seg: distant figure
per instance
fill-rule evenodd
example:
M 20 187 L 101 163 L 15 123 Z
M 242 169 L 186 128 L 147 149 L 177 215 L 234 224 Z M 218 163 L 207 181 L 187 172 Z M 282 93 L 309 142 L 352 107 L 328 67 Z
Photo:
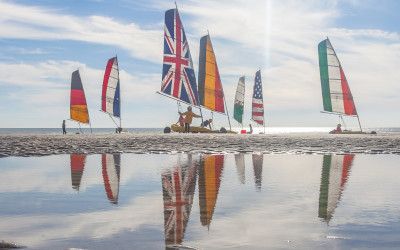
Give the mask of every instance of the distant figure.
M 179 112 L 177 112 L 181 115 L 184 115 L 185 117 L 184 119 L 185 133 L 189 133 L 190 131 L 190 124 L 192 123 L 193 117 L 197 118 L 202 117 L 192 112 L 192 107 L 190 106 L 188 106 L 187 111 L 183 113 Z
M 253 129 L 251 124 L 249 124 L 249 128 L 250 128 L 249 132 L 246 133 L 248 134 L 252 134 L 253 133 Z
M 62 123 L 62 128 L 63 134 L 67 134 L 66 129 L 66 124 L 64 119 Z
M 336 129 L 335 129 L 331 131 L 330 130 L 330 134 L 338 134 L 342 133 L 341 124 L 337 124 L 337 125 Z
M 208 126 L 211 131 L 212 129 L 211 124 L 213 120 L 211 119 L 207 119 L 209 120 L 206 120 L 201 123 L 201 127 L 207 127 Z
M 117 127 L 115 131 L 115 132 L 120 134 L 122 131 L 122 127 Z

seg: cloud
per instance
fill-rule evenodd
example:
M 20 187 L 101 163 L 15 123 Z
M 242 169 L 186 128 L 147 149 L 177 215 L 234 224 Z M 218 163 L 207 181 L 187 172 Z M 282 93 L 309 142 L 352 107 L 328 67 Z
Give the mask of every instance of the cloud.
M 0 31 L 0 38 L 13 39 L 50 40 L 70 40 L 101 44 L 105 45 L 116 46 L 129 51 L 132 56 L 146 61 L 157 62 L 161 62 L 161 54 L 162 36 L 159 31 L 161 27 L 157 29 L 157 26 L 150 29 L 144 29 L 134 23 L 121 23 L 109 17 L 99 16 L 94 15 L 92 16 L 81 17 L 64 14 L 48 8 L 23 5 L 2 1 L 0 4 L 0 24 L 2 28 Z

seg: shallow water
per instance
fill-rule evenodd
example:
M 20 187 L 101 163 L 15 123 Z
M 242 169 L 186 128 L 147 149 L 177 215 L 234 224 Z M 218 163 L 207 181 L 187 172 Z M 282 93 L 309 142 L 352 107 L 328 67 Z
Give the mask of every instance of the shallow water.
M 192 154 L 159 155 L 147 154 L 120 154 L 86 155 L 72 154 L 41 157 L 14 157 L 0 158 L 0 241 L 11 242 L 33 249 L 66 249 L 71 248 L 94 249 L 161 249 L 178 245 L 198 249 L 289 249 L 337 249 L 360 248 L 399 249 L 400 222 L 399 155 L 359 155 L 235 154 L 216 155 Z

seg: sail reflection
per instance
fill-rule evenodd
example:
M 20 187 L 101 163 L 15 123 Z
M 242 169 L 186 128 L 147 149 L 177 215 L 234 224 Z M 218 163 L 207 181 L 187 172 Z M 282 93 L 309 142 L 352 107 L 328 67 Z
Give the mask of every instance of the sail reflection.
M 235 154 L 235 158 L 236 168 L 239 180 L 242 184 L 245 184 L 245 163 L 244 154 L 240 153 L 241 154 Z
M 319 206 L 318 217 L 328 222 L 330 221 L 339 202 L 346 183 L 349 177 L 350 171 L 354 158 L 354 154 L 348 154 L 344 155 L 324 155 L 323 159 L 323 163 L 321 179 L 319 202 Z
M 262 182 L 262 178 L 263 160 L 263 155 L 261 154 L 254 154 L 252 155 L 253 165 L 254 177 L 256 189 L 259 191 L 261 190 Z
M 108 199 L 111 203 L 116 204 L 118 203 L 119 188 L 120 180 L 120 158 L 121 158 L 120 154 L 102 154 L 102 173 L 106 194 Z
M 84 154 L 71 154 L 70 157 L 71 178 L 72 184 L 72 188 L 78 191 L 79 191 L 81 180 L 84 171 L 86 159 L 86 155 Z
M 199 173 L 199 193 L 200 215 L 200 219 L 203 226 L 209 226 L 212 220 L 212 218 L 216 204 L 221 180 L 221 176 L 223 171 L 224 163 L 224 155 L 205 155 L 201 162 Z
M 182 244 L 186 227 L 189 220 L 195 190 L 197 169 L 198 167 L 196 162 L 191 159 L 193 158 L 189 155 L 186 161 L 182 162 L 179 161 L 175 167 L 164 171 L 161 175 L 163 193 L 164 211 L 164 225 L 166 249 L 172 249 L 179 248 Z

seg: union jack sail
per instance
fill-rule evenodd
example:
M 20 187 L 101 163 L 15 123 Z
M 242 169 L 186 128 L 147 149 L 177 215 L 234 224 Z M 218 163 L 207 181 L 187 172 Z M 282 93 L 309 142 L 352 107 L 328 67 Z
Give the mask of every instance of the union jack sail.
M 253 90 L 252 107 L 252 120 L 261 125 L 264 125 L 264 114 L 263 95 L 262 86 L 261 75 L 260 70 L 256 72 L 255 78 L 255 82 Z
M 166 95 L 172 97 L 189 104 L 197 106 L 198 104 L 198 93 L 195 75 L 191 56 L 188 43 L 182 23 L 180 19 L 178 9 L 171 9 L 165 12 L 164 43 L 163 69 L 162 76 L 161 92 Z
M 193 200 L 196 182 L 197 164 L 189 158 L 187 163 L 181 165 L 179 164 L 173 168 L 163 172 L 161 176 L 163 193 L 164 209 L 164 219 L 165 239 L 166 247 L 180 245 L 182 244 L 186 227 L 188 222 Z

